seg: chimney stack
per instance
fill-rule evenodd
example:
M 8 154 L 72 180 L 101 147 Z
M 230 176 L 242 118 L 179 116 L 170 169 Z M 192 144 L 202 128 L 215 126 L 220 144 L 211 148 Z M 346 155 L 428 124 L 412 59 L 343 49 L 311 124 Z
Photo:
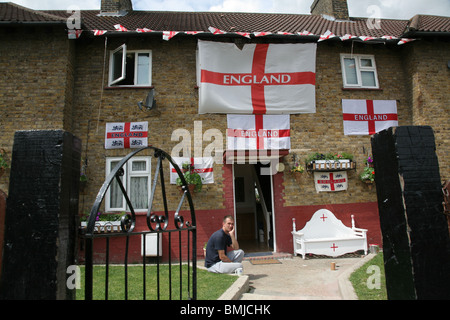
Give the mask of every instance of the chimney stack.
M 100 12 L 101 14 L 112 15 L 123 15 L 131 11 L 133 11 L 132 2 L 131 0 L 101 0 L 101 8 Z
M 311 14 L 316 15 L 328 15 L 340 20 L 349 20 L 349 14 L 348 9 L 347 0 L 315 0 L 311 6 Z

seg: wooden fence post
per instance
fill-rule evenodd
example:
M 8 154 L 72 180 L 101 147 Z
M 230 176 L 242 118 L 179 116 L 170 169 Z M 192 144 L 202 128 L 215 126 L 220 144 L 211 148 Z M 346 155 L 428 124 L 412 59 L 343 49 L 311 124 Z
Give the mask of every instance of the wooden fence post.
M 443 200 L 438 162 L 435 150 L 436 146 L 432 128 L 427 126 L 407 126 L 387 129 L 377 134 L 372 138 L 372 150 L 374 158 L 378 203 L 381 229 L 383 237 L 383 249 L 387 291 L 389 299 L 450 299 L 450 243 L 448 227 L 442 204 Z
M 0 285 L 0 299 L 26 299 L 39 300 L 72 299 L 75 292 L 67 287 L 67 267 L 74 264 L 76 244 L 78 207 L 78 196 L 81 148 L 81 141 L 70 133 L 59 130 L 49 131 L 16 131 L 12 155 L 9 190 L 6 209 L 3 263 Z

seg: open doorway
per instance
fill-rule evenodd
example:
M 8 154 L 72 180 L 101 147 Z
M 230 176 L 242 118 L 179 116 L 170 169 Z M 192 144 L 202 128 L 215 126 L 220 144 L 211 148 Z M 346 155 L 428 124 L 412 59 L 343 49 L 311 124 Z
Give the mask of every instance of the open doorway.
M 272 180 L 270 175 L 261 175 L 261 168 L 266 165 L 259 164 L 234 164 L 234 171 L 236 222 L 237 239 L 241 248 L 247 253 L 258 252 L 269 252 L 273 251 L 273 245 L 274 241 L 272 216 L 273 212 L 272 207 Z

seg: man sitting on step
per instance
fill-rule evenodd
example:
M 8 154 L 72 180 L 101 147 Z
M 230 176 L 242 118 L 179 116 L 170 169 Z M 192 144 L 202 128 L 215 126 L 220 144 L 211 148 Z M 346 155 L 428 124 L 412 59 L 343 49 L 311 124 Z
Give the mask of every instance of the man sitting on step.
M 242 262 L 244 255 L 244 251 L 240 249 L 235 236 L 234 219 L 231 215 L 224 216 L 222 228 L 215 232 L 210 238 L 207 244 L 205 260 L 205 266 L 210 272 L 217 273 L 233 273 L 238 269 L 243 267 Z M 230 245 L 234 250 L 227 253 L 227 249 Z

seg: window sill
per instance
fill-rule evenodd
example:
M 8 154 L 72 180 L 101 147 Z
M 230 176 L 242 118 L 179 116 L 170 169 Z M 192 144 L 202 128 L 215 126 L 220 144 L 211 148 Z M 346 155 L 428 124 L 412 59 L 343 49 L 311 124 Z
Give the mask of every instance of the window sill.
M 103 88 L 106 90 L 110 90 L 127 89 L 154 89 L 154 86 L 107 86 Z
M 383 91 L 383 89 L 381 88 L 349 88 L 343 87 L 342 90 L 345 91 Z

